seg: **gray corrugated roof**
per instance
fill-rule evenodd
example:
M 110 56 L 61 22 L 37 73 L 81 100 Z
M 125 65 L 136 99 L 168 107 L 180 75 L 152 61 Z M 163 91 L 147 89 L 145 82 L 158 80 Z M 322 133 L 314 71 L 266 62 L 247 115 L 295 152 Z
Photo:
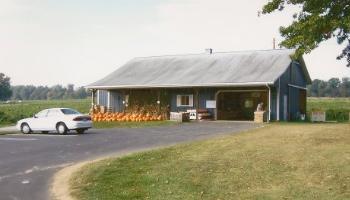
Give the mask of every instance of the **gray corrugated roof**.
M 186 55 L 162 56 L 134 58 L 123 66 L 97 82 L 91 84 L 86 88 L 126 88 L 161 87 L 188 87 L 203 86 L 258 85 L 271 84 L 279 77 L 280 77 L 290 64 L 292 60 L 290 55 L 294 54 L 295 50 L 284 49 L 286 50 L 245 51 L 237 52 L 230 52 L 206 54 Z

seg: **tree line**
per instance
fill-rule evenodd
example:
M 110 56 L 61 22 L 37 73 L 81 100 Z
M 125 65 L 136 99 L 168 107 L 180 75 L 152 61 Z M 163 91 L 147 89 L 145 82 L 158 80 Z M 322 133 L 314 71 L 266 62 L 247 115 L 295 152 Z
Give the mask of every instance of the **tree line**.
M 0 73 L 0 101 L 10 100 L 46 100 L 69 99 L 81 99 L 89 97 L 89 92 L 83 87 L 74 88 L 74 84 L 69 84 L 65 87 L 61 85 L 55 85 L 51 87 L 45 86 L 21 85 L 15 86 L 11 86 L 9 77 L 2 73 Z
M 81 99 L 85 98 L 89 95 L 87 91 L 84 87 L 80 87 L 75 89 L 73 84 L 68 84 L 65 88 L 61 85 L 55 85 L 51 87 L 43 86 L 21 85 L 17 86 L 13 86 L 11 87 L 12 93 L 11 99 L 14 100 L 47 100 L 68 99 Z
M 308 92 L 308 96 L 313 97 L 350 97 L 350 79 L 349 77 L 345 77 L 340 80 L 339 78 L 332 78 L 327 81 L 322 80 L 318 79 L 313 79 L 312 84 L 307 86 Z

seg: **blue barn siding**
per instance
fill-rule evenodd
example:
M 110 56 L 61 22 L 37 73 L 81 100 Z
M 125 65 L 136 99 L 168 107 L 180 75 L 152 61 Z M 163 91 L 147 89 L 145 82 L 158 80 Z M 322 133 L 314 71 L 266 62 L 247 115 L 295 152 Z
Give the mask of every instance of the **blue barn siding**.
M 270 120 L 276 120 L 277 118 L 277 91 L 275 87 L 271 87 L 271 107 Z
M 297 62 L 293 62 L 291 66 L 292 68 L 292 73 L 293 75 L 291 83 L 292 84 L 303 87 L 306 87 L 307 83 L 306 78 L 299 63 Z
M 174 112 L 184 112 L 188 110 L 189 109 L 194 109 L 196 105 L 196 94 L 194 90 L 191 90 L 186 89 L 182 90 L 174 90 L 170 92 L 171 102 L 170 107 L 171 105 L 171 111 Z M 209 100 L 215 100 L 215 96 L 216 90 L 214 89 L 209 88 L 207 89 L 202 89 L 198 90 L 198 100 L 199 106 L 198 104 L 199 109 L 206 109 L 206 101 Z M 179 108 L 177 105 L 177 95 L 193 95 L 193 99 L 194 103 L 192 107 L 184 107 L 180 106 Z M 208 109 L 209 112 L 214 115 L 215 109 Z
M 123 97 L 121 93 L 117 91 L 113 90 L 111 90 L 110 93 L 110 107 L 111 107 L 113 112 L 122 112 L 123 110 L 123 105 L 122 100 L 123 102 Z
M 301 113 L 300 108 L 300 91 L 301 89 L 293 87 L 289 87 L 290 101 L 290 118 L 291 120 L 295 120 L 299 119 Z M 291 84 L 305 88 L 307 84 L 306 78 L 302 70 L 301 65 L 297 62 L 293 62 L 291 66 L 292 74 L 293 75 Z
M 284 96 L 286 96 L 288 100 L 288 90 L 289 86 L 288 86 L 290 79 L 290 73 L 291 69 L 289 66 L 287 69 L 277 81 L 279 82 L 280 98 L 279 97 L 280 108 L 279 117 L 280 115 L 280 120 L 284 120 L 282 121 L 288 120 L 289 111 L 288 108 L 289 106 L 284 104 Z M 284 108 L 287 108 L 286 112 L 287 114 L 287 116 L 285 116 L 284 111 L 285 113 Z
M 211 100 L 215 100 L 215 96 L 216 90 L 214 89 L 201 89 L 199 92 L 199 109 L 206 109 L 214 116 L 215 112 L 215 109 L 211 108 L 207 109 L 206 107 L 206 101 Z
M 195 94 L 194 91 L 186 90 L 187 89 L 182 90 L 180 89 L 178 90 L 172 90 L 168 93 L 170 93 L 170 97 L 171 101 L 170 104 L 170 108 L 171 112 L 185 112 L 189 109 L 194 109 L 195 104 L 194 102 L 193 107 L 186 106 L 182 106 L 178 107 L 177 104 L 177 95 L 193 95 L 194 98 Z M 194 100 L 195 102 L 195 99 Z
M 99 97 L 98 104 L 103 106 L 107 106 L 108 92 L 107 90 L 98 90 L 98 94 L 99 92 L 98 97 Z
M 290 102 L 290 119 L 292 120 L 297 120 L 300 114 L 299 107 L 299 90 L 298 88 L 290 87 L 289 90 L 290 98 L 289 96 Z
M 282 75 L 280 78 L 280 80 L 276 80 L 275 86 L 276 85 L 277 90 L 279 84 L 280 88 L 280 96 L 279 100 L 280 104 L 280 113 L 279 111 L 280 120 L 285 120 L 296 119 L 298 118 L 300 113 L 299 108 L 299 89 L 290 86 L 287 84 L 290 84 L 302 87 L 306 87 L 307 82 L 304 74 L 299 63 L 295 62 L 293 62 Z M 284 109 L 285 107 L 284 102 L 284 98 L 285 94 L 287 98 L 287 106 L 286 104 L 287 112 L 287 118 L 284 114 Z
M 282 92 L 279 90 L 281 90 L 280 85 L 280 79 L 277 79 L 273 86 L 273 93 L 272 97 L 274 112 L 273 117 L 271 117 L 271 120 L 282 120 L 281 109 L 282 109 L 281 100 L 283 97 L 281 96 Z
M 110 92 L 110 107 L 112 112 L 122 112 L 123 110 L 123 105 L 122 100 L 123 102 L 123 96 L 120 91 L 116 90 L 99 90 L 98 89 L 99 95 L 98 94 L 99 100 L 98 104 L 102 106 L 108 106 L 108 91 Z

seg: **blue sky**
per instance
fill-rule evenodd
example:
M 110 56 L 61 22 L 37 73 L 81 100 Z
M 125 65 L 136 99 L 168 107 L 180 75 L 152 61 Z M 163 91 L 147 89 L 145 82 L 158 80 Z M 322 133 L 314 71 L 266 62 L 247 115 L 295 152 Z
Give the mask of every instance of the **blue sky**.
M 104 76 L 134 57 L 170 54 L 201 53 L 207 48 L 212 48 L 216 51 L 231 51 L 261 49 L 272 49 L 272 37 L 281 41 L 278 31 L 279 26 L 290 23 L 292 14 L 298 8 L 291 8 L 282 13 L 278 12 L 270 15 L 258 17 L 257 12 L 267 0 L 240 1 L 226 0 L 125 0 L 63 0 L 58 1 L 48 0 L 1 0 L 0 5 L 0 71 L 10 76 L 14 85 L 22 84 L 45 85 L 64 84 L 72 83 L 78 86 L 89 84 Z M 312 78 L 328 79 L 332 77 L 350 77 L 350 69 L 345 66 L 345 60 L 339 61 L 335 59 L 342 47 L 332 40 L 323 44 L 317 49 L 304 57 Z

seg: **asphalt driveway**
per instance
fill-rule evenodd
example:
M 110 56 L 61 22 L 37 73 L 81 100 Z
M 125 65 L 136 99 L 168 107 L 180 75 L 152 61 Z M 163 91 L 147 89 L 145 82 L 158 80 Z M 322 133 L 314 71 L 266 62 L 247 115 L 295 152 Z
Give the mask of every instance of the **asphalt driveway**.
M 172 145 L 174 144 L 213 137 L 226 134 L 234 133 L 258 127 L 259 125 L 249 122 L 196 122 L 177 125 L 148 128 L 133 128 L 97 129 L 93 129 L 82 135 L 60 135 L 52 134 L 46 135 L 42 134 L 22 135 L 8 135 L 0 136 L 0 200 L 44 200 L 49 199 L 49 187 L 53 174 L 60 169 L 77 162 L 115 154 L 118 154 Z

